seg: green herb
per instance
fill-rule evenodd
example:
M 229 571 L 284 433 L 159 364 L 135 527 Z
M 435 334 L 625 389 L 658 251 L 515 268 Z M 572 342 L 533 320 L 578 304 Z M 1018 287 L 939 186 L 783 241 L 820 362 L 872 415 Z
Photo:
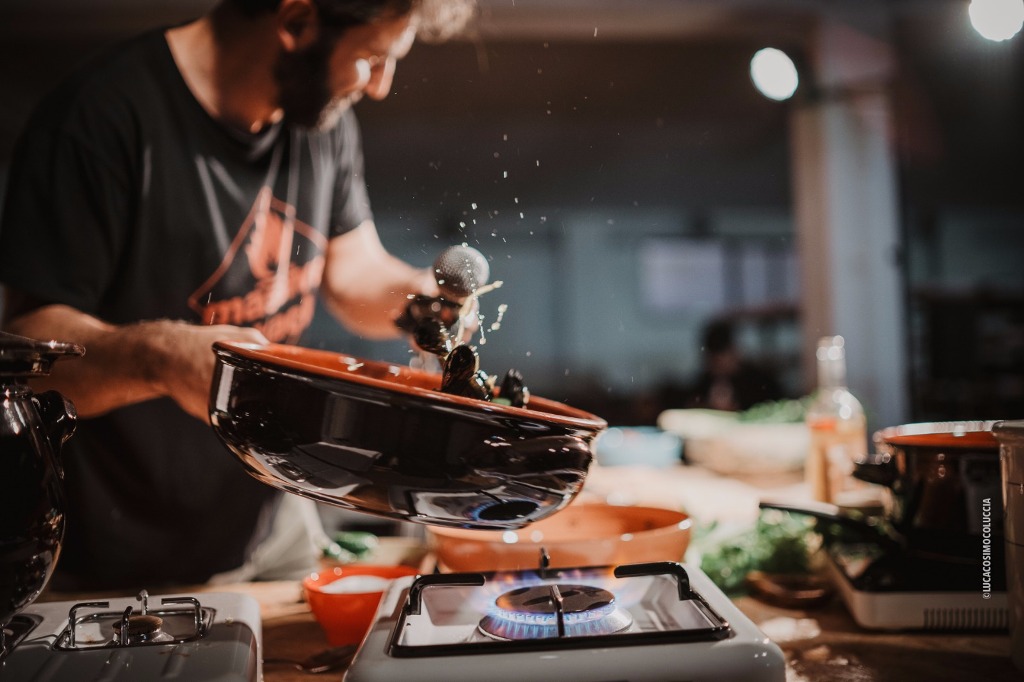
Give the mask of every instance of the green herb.
M 811 556 L 820 543 L 820 537 L 813 531 L 814 521 L 808 517 L 775 510 L 763 510 L 753 527 L 731 535 L 716 538 L 717 524 L 713 524 L 695 540 L 701 555 L 701 569 L 726 593 L 735 593 L 744 590 L 746 575 L 753 570 L 781 574 L 808 574 L 811 568 Z
M 324 557 L 340 563 L 349 563 L 363 558 L 379 545 L 379 538 L 372 533 L 361 531 L 343 531 L 332 534 L 332 542 L 323 549 Z
M 761 402 L 737 414 L 738 421 L 746 423 L 798 423 L 803 421 L 810 401 L 809 396 L 798 399 L 791 399 Z

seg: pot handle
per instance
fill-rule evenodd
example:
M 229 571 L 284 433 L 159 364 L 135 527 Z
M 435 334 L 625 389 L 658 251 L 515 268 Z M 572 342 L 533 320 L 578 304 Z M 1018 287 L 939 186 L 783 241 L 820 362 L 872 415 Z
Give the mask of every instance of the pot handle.
M 855 462 L 853 476 L 858 479 L 866 482 L 891 488 L 896 480 L 898 473 L 893 459 L 889 453 L 874 453 L 868 454 L 865 458 Z
M 844 512 L 836 505 L 812 501 L 804 501 L 800 503 L 781 502 L 762 500 L 759 504 L 760 510 L 771 509 L 810 516 L 821 521 L 835 523 L 864 535 L 866 539 L 890 550 L 896 550 L 902 547 L 901 543 L 895 538 L 891 534 L 884 524 L 880 525 L 873 524 L 861 517 L 848 514 Z

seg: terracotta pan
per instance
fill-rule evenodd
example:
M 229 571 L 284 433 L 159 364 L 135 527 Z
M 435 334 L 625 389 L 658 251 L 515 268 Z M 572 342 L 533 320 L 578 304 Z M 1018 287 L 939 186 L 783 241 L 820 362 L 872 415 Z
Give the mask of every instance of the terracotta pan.
M 519 530 L 503 532 L 434 528 L 428 530 L 441 571 L 466 572 L 532 569 L 540 567 L 541 547 L 549 555 L 551 567 L 565 568 L 665 561 L 682 561 L 690 540 L 692 520 L 683 512 L 662 508 L 637 506 L 627 507 L 585 502 L 571 505 L 557 514 Z
M 607 424 L 598 417 L 551 400 L 533 396 L 525 409 L 440 392 L 440 375 L 334 353 L 291 346 L 218 343 L 213 346 L 217 361 L 211 393 L 210 418 L 215 432 L 251 475 L 271 486 L 312 499 L 371 514 L 421 523 L 467 528 L 506 529 L 522 527 L 562 509 L 578 495 L 593 458 L 592 443 Z

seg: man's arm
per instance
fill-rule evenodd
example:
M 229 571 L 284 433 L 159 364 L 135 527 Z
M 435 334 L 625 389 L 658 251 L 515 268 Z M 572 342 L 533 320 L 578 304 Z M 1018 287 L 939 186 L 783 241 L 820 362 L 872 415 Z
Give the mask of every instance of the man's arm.
M 411 294 L 439 295 L 437 286 L 430 268 L 416 268 L 387 252 L 382 244 L 372 221 L 364 221 L 355 229 L 332 239 L 328 245 L 322 291 L 327 309 L 351 330 L 370 338 L 392 338 L 399 334 L 394 322 L 406 306 Z
M 59 391 L 73 402 L 81 417 L 96 416 L 117 408 L 159 397 L 169 397 L 190 414 L 207 422 L 209 394 L 216 360 L 210 346 L 216 340 L 228 340 L 267 343 L 258 330 L 225 325 L 203 326 L 168 320 L 147 321 L 123 326 L 112 325 L 68 306 L 55 304 L 37 305 L 19 292 L 8 289 L 6 293 L 4 331 L 35 339 L 78 343 L 86 348 L 85 357 L 56 363 L 49 377 L 33 380 L 33 386 L 39 390 L 51 389 Z

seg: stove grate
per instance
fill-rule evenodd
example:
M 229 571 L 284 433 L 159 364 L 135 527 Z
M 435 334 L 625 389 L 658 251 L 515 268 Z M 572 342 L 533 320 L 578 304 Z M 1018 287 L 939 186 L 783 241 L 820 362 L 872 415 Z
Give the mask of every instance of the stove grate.
M 629 646 L 639 644 L 715 641 L 730 637 L 731 627 L 701 595 L 692 590 L 685 567 L 673 561 L 613 567 L 605 566 L 529 571 L 426 575 L 418 577 L 402 596 L 398 624 L 392 633 L 388 651 L 394 657 L 413 657 L 576 648 Z M 434 630 L 430 601 L 439 612 L 453 607 L 444 605 L 445 596 L 460 603 L 466 600 L 467 591 L 506 586 L 512 583 L 513 589 L 505 589 L 488 610 L 477 615 L 478 624 L 472 626 L 482 637 L 458 635 L 451 639 L 413 638 L 410 633 L 421 629 Z M 665 614 L 643 612 L 648 605 L 616 606 L 613 593 L 584 584 L 588 575 L 598 581 L 611 578 L 648 580 L 644 585 L 667 603 Z M 670 622 L 666 627 L 650 626 L 657 620 L 654 616 L 669 615 L 670 610 L 679 618 L 663 618 L 660 622 Z M 457 616 L 460 624 L 477 612 L 470 610 Z M 617 614 L 605 625 L 598 627 L 599 617 Z M 642 616 L 642 626 L 635 626 L 634 610 Z

